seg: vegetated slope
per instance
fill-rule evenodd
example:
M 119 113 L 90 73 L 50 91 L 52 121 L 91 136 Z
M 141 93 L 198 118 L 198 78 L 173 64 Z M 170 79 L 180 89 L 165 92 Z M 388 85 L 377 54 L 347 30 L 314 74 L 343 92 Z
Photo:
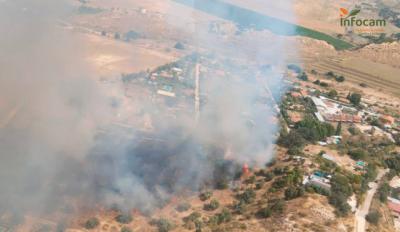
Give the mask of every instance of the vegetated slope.
M 291 36 L 302 36 L 325 41 L 333 46 L 338 50 L 348 49 L 353 47 L 353 45 L 345 41 L 338 39 L 326 34 L 304 27 L 297 25 L 272 17 L 247 9 L 218 0 L 204 0 L 199 3 L 188 0 L 173 0 L 173 1 L 192 7 L 196 9 L 236 23 L 243 28 L 252 28 L 259 30 L 267 29 L 276 34 Z

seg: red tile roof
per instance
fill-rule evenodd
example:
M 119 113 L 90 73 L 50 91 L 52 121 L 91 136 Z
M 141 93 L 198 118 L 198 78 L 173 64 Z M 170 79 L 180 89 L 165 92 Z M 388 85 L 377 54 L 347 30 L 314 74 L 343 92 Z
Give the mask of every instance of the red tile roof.
M 389 201 L 388 203 L 388 207 L 393 211 L 399 213 L 400 213 L 400 204 L 392 202 Z

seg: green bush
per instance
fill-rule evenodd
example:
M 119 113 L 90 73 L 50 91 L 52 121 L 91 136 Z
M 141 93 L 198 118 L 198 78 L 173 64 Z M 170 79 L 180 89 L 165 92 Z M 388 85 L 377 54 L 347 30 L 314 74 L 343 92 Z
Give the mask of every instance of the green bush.
M 121 230 L 121 232 L 132 232 L 133 230 L 127 227 L 122 227 Z
M 185 48 L 186 47 L 182 44 L 184 43 L 178 42 L 177 42 L 174 47 L 176 49 L 180 50 L 184 50 Z
M 189 222 L 193 222 L 201 217 L 201 214 L 198 212 L 194 212 L 189 215 L 183 218 L 183 220 L 185 223 Z
M 231 221 L 232 217 L 232 215 L 228 209 L 224 208 L 222 211 L 211 218 L 210 217 L 210 222 L 217 224 L 219 224 Z
M 168 220 L 164 218 L 159 218 L 161 219 L 154 219 L 149 223 L 152 225 L 157 226 L 159 232 L 167 232 L 172 230 L 175 226 L 173 223 Z
M 270 208 L 267 207 L 262 209 L 258 212 L 258 216 L 264 218 L 269 218 L 272 214 L 272 212 Z
M 285 206 L 285 202 L 281 199 L 273 199 L 268 202 L 269 204 L 268 206 L 273 213 L 279 213 L 279 214 L 283 213 Z
M 335 80 L 338 82 L 344 82 L 345 81 L 345 77 L 343 76 L 339 76 L 335 77 Z
M 211 191 L 207 191 L 205 192 L 204 192 L 199 195 L 199 199 L 202 201 L 205 201 L 211 198 L 213 194 Z
M 329 91 L 327 95 L 328 97 L 333 99 L 337 97 L 338 94 L 336 90 L 333 89 Z
M 298 75 L 298 77 L 299 79 L 304 81 L 308 81 L 308 77 L 306 73 L 304 72 L 302 72 L 302 73 Z
M 305 191 L 303 187 L 299 187 L 291 186 L 285 190 L 285 199 L 288 200 L 294 199 L 299 197 L 303 196 Z
M 353 149 L 355 150 L 350 150 L 348 153 L 350 157 L 354 160 L 365 160 L 365 159 L 367 156 L 367 152 L 361 149 Z
M 382 183 L 379 187 L 378 192 L 378 194 L 379 200 L 384 203 L 387 201 L 387 197 L 390 196 L 391 191 L 391 187 L 390 186 L 387 182 Z
M 210 203 L 204 205 L 204 210 L 211 211 L 215 210 L 219 207 L 220 203 L 215 199 L 214 199 L 210 201 Z
M 123 224 L 130 224 L 128 223 L 132 222 L 133 219 L 131 215 L 129 214 L 118 214 L 120 215 L 116 216 L 115 220 L 120 223 Z
M 239 201 L 242 201 L 247 204 L 251 203 L 255 198 L 256 197 L 256 193 L 252 189 L 248 189 L 243 192 L 243 193 L 238 195 L 237 197 Z
M 88 219 L 85 224 L 85 228 L 91 230 L 89 229 L 93 229 L 97 227 L 100 223 L 98 219 L 94 217 L 89 219 Z
M 347 98 L 353 105 L 358 106 L 360 104 L 361 100 L 361 94 L 355 93 L 353 93 L 349 95 L 348 94 Z
M 365 219 L 369 222 L 375 225 L 377 225 L 381 216 L 379 212 L 375 210 L 374 210 L 370 212 L 366 215 Z

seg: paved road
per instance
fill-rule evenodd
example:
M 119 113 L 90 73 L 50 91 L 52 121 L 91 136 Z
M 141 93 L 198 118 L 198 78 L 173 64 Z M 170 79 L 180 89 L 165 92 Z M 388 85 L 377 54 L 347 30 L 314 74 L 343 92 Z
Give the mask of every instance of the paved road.
M 365 232 L 366 228 L 366 223 L 365 216 L 368 214 L 370 206 L 372 202 L 373 197 L 375 194 L 377 190 L 379 184 L 377 184 L 381 179 L 388 171 L 388 170 L 379 169 L 377 177 L 375 181 L 375 182 L 368 183 L 370 188 L 367 192 L 366 197 L 362 205 L 360 205 L 357 209 L 355 213 L 355 227 L 354 231 L 357 232 Z

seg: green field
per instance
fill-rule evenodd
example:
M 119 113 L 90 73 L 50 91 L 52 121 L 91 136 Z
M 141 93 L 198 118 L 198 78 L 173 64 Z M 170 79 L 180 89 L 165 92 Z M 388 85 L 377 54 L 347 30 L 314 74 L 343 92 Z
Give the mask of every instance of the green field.
M 204 0 L 200 1 L 188 0 L 171 0 L 176 2 L 210 14 L 236 23 L 241 28 L 253 28 L 257 30 L 262 30 L 266 29 L 278 35 L 295 36 L 302 36 L 325 41 L 333 46 L 338 50 L 348 49 L 353 47 L 353 45 L 347 42 L 323 33 L 297 25 L 272 17 L 244 8 L 218 0 Z

